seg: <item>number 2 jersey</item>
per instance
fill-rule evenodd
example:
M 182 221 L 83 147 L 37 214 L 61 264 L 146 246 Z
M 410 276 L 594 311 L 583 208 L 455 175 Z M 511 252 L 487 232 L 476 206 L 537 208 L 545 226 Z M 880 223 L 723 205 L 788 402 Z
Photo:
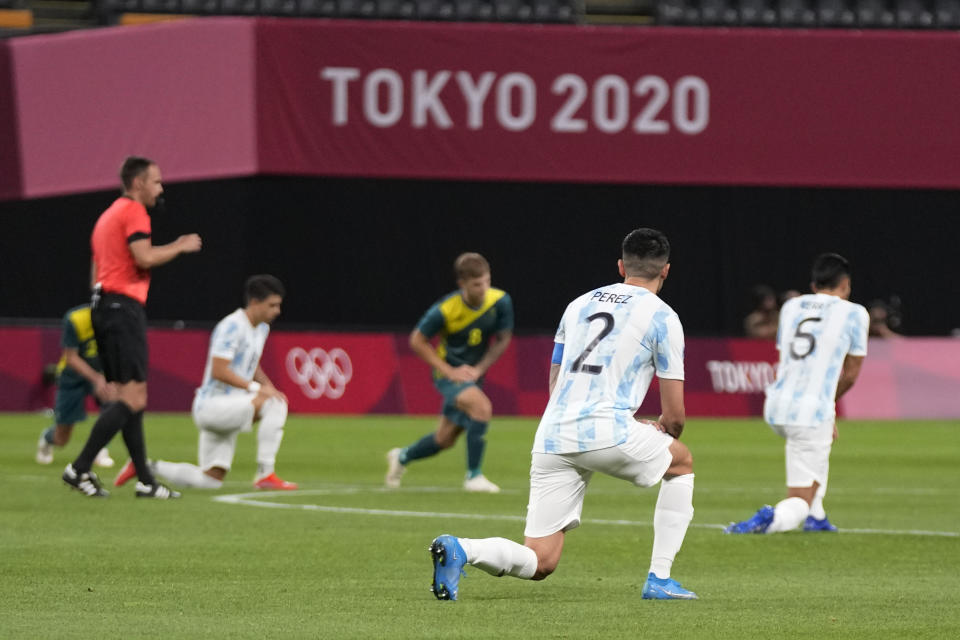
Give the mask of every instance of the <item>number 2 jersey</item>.
M 617 283 L 584 293 L 568 305 L 556 333 L 553 363 L 560 365 L 559 375 L 537 431 L 533 449 L 533 453 L 570 453 L 608 448 L 625 442 L 637 411 L 645 396 L 655 374 L 660 378 L 684 380 L 684 335 L 678 315 L 655 294 L 644 288 L 622 283 Z
M 835 416 L 835 395 L 845 356 L 866 356 L 869 315 L 864 307 L 833 295 L 821 294 L 806 294 L 786 301 L 781 310 L 777 338 L 777 348 L 780 353 L 776 380 L 766 388 L 765 419 L 770 425 L 814 427 L 833 423 Z

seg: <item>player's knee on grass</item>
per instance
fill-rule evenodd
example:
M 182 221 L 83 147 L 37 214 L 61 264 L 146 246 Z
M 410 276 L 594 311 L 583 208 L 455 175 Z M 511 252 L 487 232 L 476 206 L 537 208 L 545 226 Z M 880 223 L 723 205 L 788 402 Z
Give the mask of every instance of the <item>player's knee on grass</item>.
M 204 474 L 214 480 L 222 482 L 227 474 L 227 470 L 223 468 L 219 467 L 212 467 L 203 471 Z
M 564 536 L 562 532 L 557 533 L 543 538 L 527 538 L 524 544 L 535 552 L 537 557 L 537 568 L 531 580 L 543 580 L 553 573 L 556 569 L 559 563 L 563 548 Z

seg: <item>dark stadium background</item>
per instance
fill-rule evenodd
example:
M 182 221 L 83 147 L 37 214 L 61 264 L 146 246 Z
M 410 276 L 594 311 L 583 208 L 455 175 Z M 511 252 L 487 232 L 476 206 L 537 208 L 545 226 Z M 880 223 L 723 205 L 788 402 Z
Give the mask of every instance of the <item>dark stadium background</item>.
M 765 282 L 778 290 L 807 288 L 809 262 L 818 251 L 837 251 L 850 258 L 854 271 L 854 300 L 862 303 L 895 295 L 902 299 L 903 333 L 910 335 L 946 335 L 960 325 L 959 195 L 954 191 L 608 185 L 267 177 L 166 185 L 166 211 L 153 216 L 155 242 L 168 242 L 181 233 L 200 232 L 205 243 L 202 253 L 175 261 L 154 275 L 147 311 L 152 323 L 207 327 L 240 302 L 238 274 L 274 273 L 288 285 L 288 296 L 278 328 L 407 329 L 438 296 L 454 288 L 451 264 L 458 252 L 473 250 L 485 254 L 492 263 L 494 284 L 513 294 L 519 333 L 552 332 L 567 301 L 584 290 L 615 280 L 620 238 L 636 226 L 653 226 L 667 233 L 673 245 L 672 271 L 662 296 L 678 311 L 689 335 L 740 335 L 752 285 Z M 0 203 L 1 318 L 57 320 L 67 308 L 88 296 L 89 235 L 96 218 L 118 191 Z

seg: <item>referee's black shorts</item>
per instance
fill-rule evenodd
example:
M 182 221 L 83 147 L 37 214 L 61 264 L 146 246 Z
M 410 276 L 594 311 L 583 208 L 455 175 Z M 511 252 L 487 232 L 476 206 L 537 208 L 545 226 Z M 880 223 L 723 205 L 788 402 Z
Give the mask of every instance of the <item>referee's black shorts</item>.
M 144 307 L 137 301 L 125 295 L 110 293 L 103 293 L 93 306 L 91 313 L 92 323 L 105 378 L 109 382 L 125 383 L 133 381 L 145 382 L 147 378 L 148 354 L 146 335 L 146 317 Z

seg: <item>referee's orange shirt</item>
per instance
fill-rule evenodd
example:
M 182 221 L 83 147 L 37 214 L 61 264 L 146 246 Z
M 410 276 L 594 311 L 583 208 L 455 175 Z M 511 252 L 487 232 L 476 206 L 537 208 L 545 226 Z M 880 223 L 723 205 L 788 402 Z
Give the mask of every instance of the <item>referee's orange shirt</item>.
M 96 265 L 96 282 L 100 284 L 104 292 L 121 294 L 139 301 L 143 306 L 146 302 L 150 280 L 150 269 L 139 269 L 129 248 L 130 242 L 151 237 L 151 220 L 143 204 L 126 197 L 120 197 L 100 216 L 94 228 L 91 238 L 91 244 L 93 259 Z

